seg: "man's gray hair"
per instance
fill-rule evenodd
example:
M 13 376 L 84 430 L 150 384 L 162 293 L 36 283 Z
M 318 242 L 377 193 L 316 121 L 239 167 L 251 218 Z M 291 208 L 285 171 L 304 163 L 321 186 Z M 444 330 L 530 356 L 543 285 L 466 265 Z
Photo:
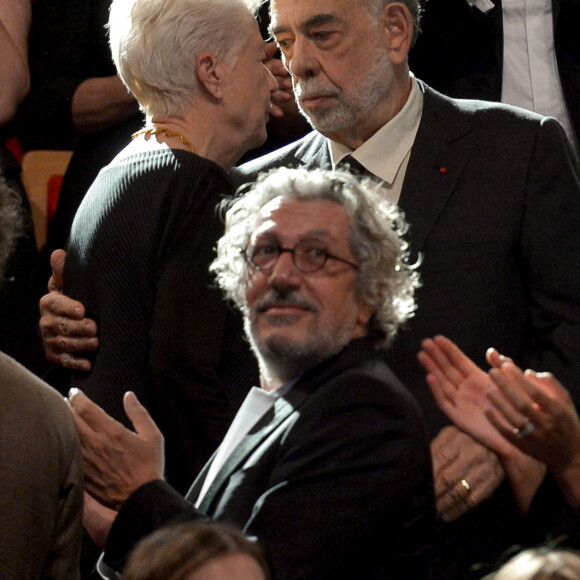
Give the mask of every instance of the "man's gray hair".
M 401 324 L 411 316 L 415 309 L 414 291 L 419 285 L 418 274 L 406 263 L 408 246 L 401 236 L 406 232 L 407 226 L 398 208 L 385 199 L 381 186 L 370 179 L 359 179 L 344 171 L 333 171 L 281 168 L 260 176 L 256 182 L 242 187 L 228 209 L 225 219 L 226 224 L 224 236 L 217 243 L 217 257 L 209 268 L 215 273 L 218 284 L 228 298 L 244 312 L 246 307 L 245 292 L 248 266 L 242 252 L 248 245 L 255 227 L 259 210 L 272 199 L 282 196 L 294 200 L 327 200 L 337 203 L 345 208 L 351 219 L 349 244 L 358 265 L 355 293 L 358 299 L 377 310 L 369 324 L 369 334 L 375 337 L 377 347 L 386 347 L 391 343 Z
M 110 11 L 109 26 L 110 45 L 113 59 L 120 77 L 148 116 L 175 116 L 182 117 L 199 90 L 196 72 L 196 56 L 205 51 L 211 52 L 220 60 L 235 64 L 242 48 L 248 41 L 255 20 L 252 11 L 257 6 L 253 0 L 113 0 Z
M 413 35 L 411 44 L 411 48 L 414 45 L 420 30 L 421 17 L 423 9 L 422 10 L 421 0 L 356 0 L 367 8 L 372 15 L 378 18 L 388 4 L 395 2 L 399 2 L 405 5 L 409 11 L 412 19 L 413 29 Z
M 21 236 L 24 223 L 23 213 L 19 193 L 9 185 L 7 181 L 1 173 L 0 176 L 0 286 L 2 286 L 2 278 L 6 271 L 11 256 L 16 244 L 18 238 Z

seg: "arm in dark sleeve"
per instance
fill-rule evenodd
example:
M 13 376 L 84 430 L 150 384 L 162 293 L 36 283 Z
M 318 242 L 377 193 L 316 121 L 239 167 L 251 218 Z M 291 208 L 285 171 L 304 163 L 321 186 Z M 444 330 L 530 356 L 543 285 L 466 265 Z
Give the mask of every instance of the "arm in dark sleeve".
M 576 404 L 580 403 L 580 261 L 577 256 L 580 246 L 580 180 L 577 160 L 560 125 L 554 119 L 546 118 L 541 123 L 528 173 L 528 194 L 522 228 L 522 238 L 523 258 L 528 277 L 530 300 L 530 351 L 522 363 L 538 371 L 548 370 L 556 375 L 571 392 Z
M 204 521 L 209 519 L 180 495 L 165 482 L 159 480 L 143 485 L 132 494 L 121 508 L 109 535 L 104 555 L 105 564 L 114 570 L 121 571 L 128 555 L 131 550 L 141 539 L 162 526 L 181 521 L 196 520 Z
M 33 18 L 29 44 L 29 51 L 31 78 L 31 89 L 24 106 L 25 139 L 37 140 L 53 148 L 70 147 L 74 132 L 72 117 L 72 101 L 75 91 L 85 79 L 95 76 L 107 76 L 116 74 L 111 58 L 104 27 L 108 19 L 109 0 L 37 0 L 33 5 Z M 39 146 L 38 142 L 32 141 L 27 145 L 31 148 Z
M 561 544 L 576 549 L 580 549 L 580 510 L 572 508 L 566 501 L 555 479 L 548 473 L 535 495 L 528 514 L 527 527 L 530 538 L 530 543 L 538 544 L 543 542 L 557 540 L 559 545 Z

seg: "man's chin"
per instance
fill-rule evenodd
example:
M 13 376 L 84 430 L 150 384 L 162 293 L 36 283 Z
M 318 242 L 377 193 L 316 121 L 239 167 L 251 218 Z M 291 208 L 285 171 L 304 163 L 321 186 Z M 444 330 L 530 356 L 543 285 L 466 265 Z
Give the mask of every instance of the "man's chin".
M 304 332 L 295 332 L 299 329 L 289 328 L 289 324 L 272 327 L 253 335 L 253 339 L 258 350 L 267 358 L 273 357 L 290 358 L 301 357 L 304 352 L 310 350 L 308 333 Z
M 325 136 L 332 139 L 336 137 L 337 133 L 351 126 L 350 121 L 346 121 L 342 119 L 336 119 L 335 116 L 329 113 L 328 115 L 311 115 L 308 119 L 313 128 Z

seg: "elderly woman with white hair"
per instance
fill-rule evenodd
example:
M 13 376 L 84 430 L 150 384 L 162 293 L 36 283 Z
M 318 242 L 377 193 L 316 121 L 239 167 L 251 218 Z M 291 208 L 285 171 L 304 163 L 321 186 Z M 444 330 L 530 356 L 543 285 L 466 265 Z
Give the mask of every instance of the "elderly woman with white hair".
M 270 95 L 278 86 L 264 64 L 267 54 L 248 0 L 114 0 L 109 21 L 111 51 L 120 76 L 145 112 L 148 123 L 101 173 L 90 188 L 75 218 L 67 251 L 64 279 L 64 291 L 84 305 L 87 314 L 99 324 L 98 349 L 87 367 L 74 369 L 71 385 L 81 389 L 121 421 L 124 415 L 120 401 L 123 393 L 134 390 L 144 401 L 166 434 L 167 478 L 182 492 L 218 444 L 229 422 L 228 407 L 236 408 L 235 393 L 226 392 L 222 361 L 227 336 L 228 310 L 207 273 L 215 242 L 224 228 L 214 210 L 223 195 L 231 192 L 227 172 L 244 152 L 266 140 L 266 124 L 271 110 Z M 247 386 L 242 382 L 242 398 Z

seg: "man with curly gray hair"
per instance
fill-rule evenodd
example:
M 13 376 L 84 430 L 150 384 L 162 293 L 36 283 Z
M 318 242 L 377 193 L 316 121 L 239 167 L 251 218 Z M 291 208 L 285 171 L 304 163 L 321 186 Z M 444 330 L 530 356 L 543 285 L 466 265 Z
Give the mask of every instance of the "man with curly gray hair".
M 386 347 L 391 343 L 399 327 L 415 310 L 414 290 L 418 283 L 418 276 L 406 263 L 407 245 L 401 236 L 406 230 L 405 222 L 396 206 L 388 202 L 380 192 L 380 186 L 369 179 L 358 180 L 347 172 L 311 171 L 283 168 L 263 176 L 244 190 L 244 195 L 237 200 L 226 216 L 226 230 L 218 245 L 218 255 L 211 267 L 223 292 L 245 313 L 246 331 L 258 360 L 262 361 L 263 354 L 255 342 L 252 324 L 254 320 L 246 299 L 246 281 L 259 272 L 273 270 L 277 258 L 284 251 L 279 245 L 255 240 L 253 234 L 261 218 L 262 209 L 272 203 L 325 201 L 342 206 L 351 221 L 348 230 L 348 246 L 357 263 L 351 268 L 355 273 L 355 295 L 357 300 L 371 308 L 372 314 L 366 325 L 366 331 L 374 340 L 377 347 Z M 345 264 L 343 260 L 327 254 L 327 241 L 307 238 L 291 250 L 296 268 L 307 275 L 320 271 L 329 257 Z M 338 351 L 351 339 L 349 328 L 334 335 L 329 349 Z M 273 292 L 284 299 L 287 294 L 277 288 Z M 287 354 L 282 352 L 283 364 L 288 364 Z M 262 266 L 267 257 L 268 269 Z
M 100 568 L 105 577 L 115 578 L 109 571 L 121 569 L 130 547 L 151 531 L 175 518 L 224 520 L 241 527 L 248 536 L 259 539 L 276 580 L 425 578 L 424 557 L 435 515 L 432 470 L 426 430 L 416 401 L 385 364 L 379 351 L 391 341 L 399 325 L 413 312 L 417 274 L 405 262 L 404 222 L 396 208 L 380 196 L 378 185 L 338 172 L 282 169 L 264 176 L 233 203 L 226 215 L 226 232 L 218 243 L 218 256 L 212 265 L 220 286 L 243 312 L 247 332 L 260 365 L 261 387 L 251 389 L 215 455 L 196 480 L 184 500 L 163 479 L 162 439 L 160 432 L 132 393 L 124 402 L 137 434 L 111 420 L 81 392 L 71 393 L 71 403 L 83 441 L 87 491 L 102 504 L 119 511 L 111 527 Z

